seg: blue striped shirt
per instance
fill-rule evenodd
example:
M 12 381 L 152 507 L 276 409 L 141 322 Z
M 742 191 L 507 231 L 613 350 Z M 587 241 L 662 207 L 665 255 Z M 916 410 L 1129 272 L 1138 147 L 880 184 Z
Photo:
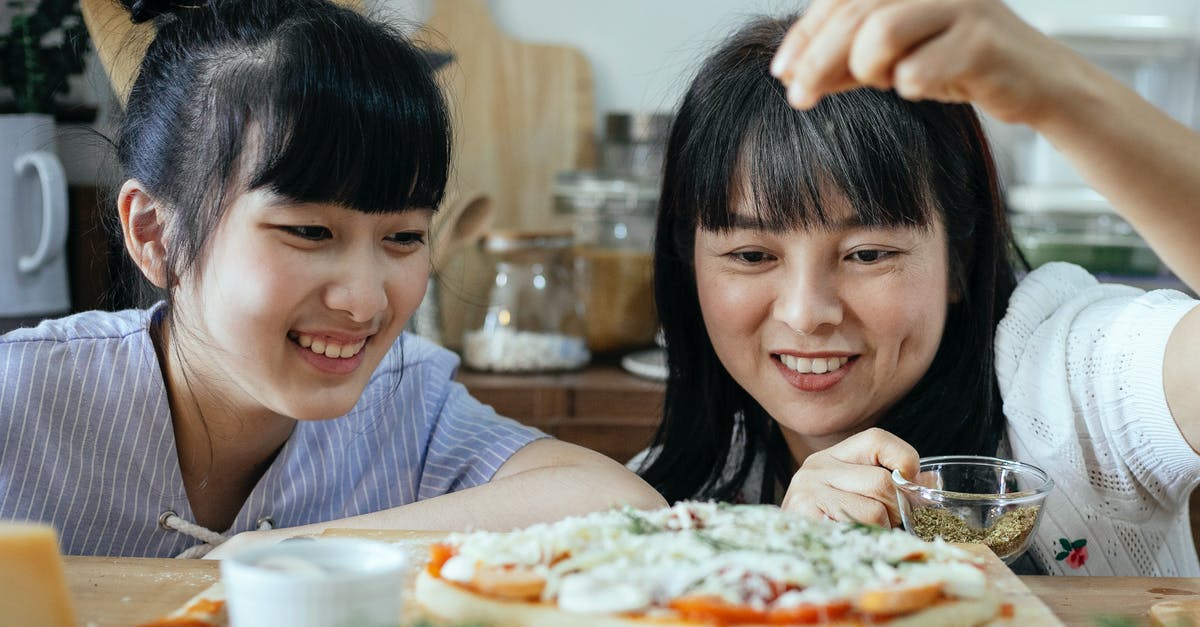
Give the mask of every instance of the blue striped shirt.
M 195 520 L 181 479 L 166 389 L 148 330 L 150 319 L 162 306 L 149 310 L 83 313 L 0 335 L 0 520 L 41 520 L 56 525 L 64 552 L 77 555 L 172 556 L 197 543 L 193 538 L 158 527 L 159 515 L 170 509 L 186 520 Z M 544 434 L 498 415 L 474 399 L 452 378 L 459 362 L 455 354 L 415 336 L 403 334 L 379 366 L 354 409 L 342 418 L 300 422 L 242 507 L 227 534 L 254 529 L 258 518 L 269 515 L 277 527 L 296 526 L 378 511 L 485 483 L 516 450 Z

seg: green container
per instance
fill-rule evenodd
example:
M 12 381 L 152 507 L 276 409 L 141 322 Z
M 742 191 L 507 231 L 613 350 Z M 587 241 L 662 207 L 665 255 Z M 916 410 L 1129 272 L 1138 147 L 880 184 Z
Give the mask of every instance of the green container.
M 1162 273 L 1163 267 L 1155 253 L 1129 225 L 1113 214 L 1061 213 L 1012 214 L 1013 232 L 1019 247 L 1033 268 L 1051 261 L 1063 261 L 1076 264 L 1094 273 L 1127 276 L 1154 276 Z

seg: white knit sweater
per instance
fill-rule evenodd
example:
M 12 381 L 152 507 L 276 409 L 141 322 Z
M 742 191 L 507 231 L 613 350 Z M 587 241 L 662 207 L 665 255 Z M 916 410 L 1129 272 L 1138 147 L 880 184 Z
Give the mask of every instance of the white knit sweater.
M 1033 271 L 1019 283 L 996 335 L 996 370 L 1008 425 L 1008 438 L 1014 458 L 1044 468 L 1057 483 L 1048 500 L 1030 552 L 1051 575 L 1200 576 L 1200 566 L 1189 529 L 1187 498 L 1200 480 L 1200 457 L 1183 439 L 1167 406 L 1163 389 L 1163 360 L 1166 341 L 1178 322 L 1198 302 L 1179 292 L 1167 290 L 1147 292 L 1128 286 L 1102 284 L 1078 266 L 1053 262 Z M 1078 547 L 1086 539 L 1086 558 L 1077 548 L 1070 558 L 1068 547 Z

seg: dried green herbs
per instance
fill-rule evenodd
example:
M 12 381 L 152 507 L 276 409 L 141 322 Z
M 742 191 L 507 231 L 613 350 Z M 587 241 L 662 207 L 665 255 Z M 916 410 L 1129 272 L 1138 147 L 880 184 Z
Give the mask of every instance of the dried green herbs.
M 1032 531 L 1039 511 L 1039 506 L 1018 507 L 1003 514 L 985 529 L 973 528 L 951 510 L 927 506 L 913 508 L 912 519 L 913 532 L 922 539 L 929 540 L 939 536 L 948 542 L 983 543 L 993 550 L 998 556 L 1007 557 L 1021 548 Z

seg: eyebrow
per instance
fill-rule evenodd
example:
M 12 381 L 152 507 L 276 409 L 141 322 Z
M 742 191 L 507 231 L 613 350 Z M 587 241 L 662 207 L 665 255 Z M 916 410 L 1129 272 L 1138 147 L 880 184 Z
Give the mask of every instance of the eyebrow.
M 750 216 L 738 213 L 732 215 L 731 226 L 732 228 L 762 231 L 779 230 L 778 226 L 762 221 L 756 216 Z M 855 214 L 823 227 L 832 230 L 845 230 L 859 228 L 863 227 L 863 222 L 857 214 Z

